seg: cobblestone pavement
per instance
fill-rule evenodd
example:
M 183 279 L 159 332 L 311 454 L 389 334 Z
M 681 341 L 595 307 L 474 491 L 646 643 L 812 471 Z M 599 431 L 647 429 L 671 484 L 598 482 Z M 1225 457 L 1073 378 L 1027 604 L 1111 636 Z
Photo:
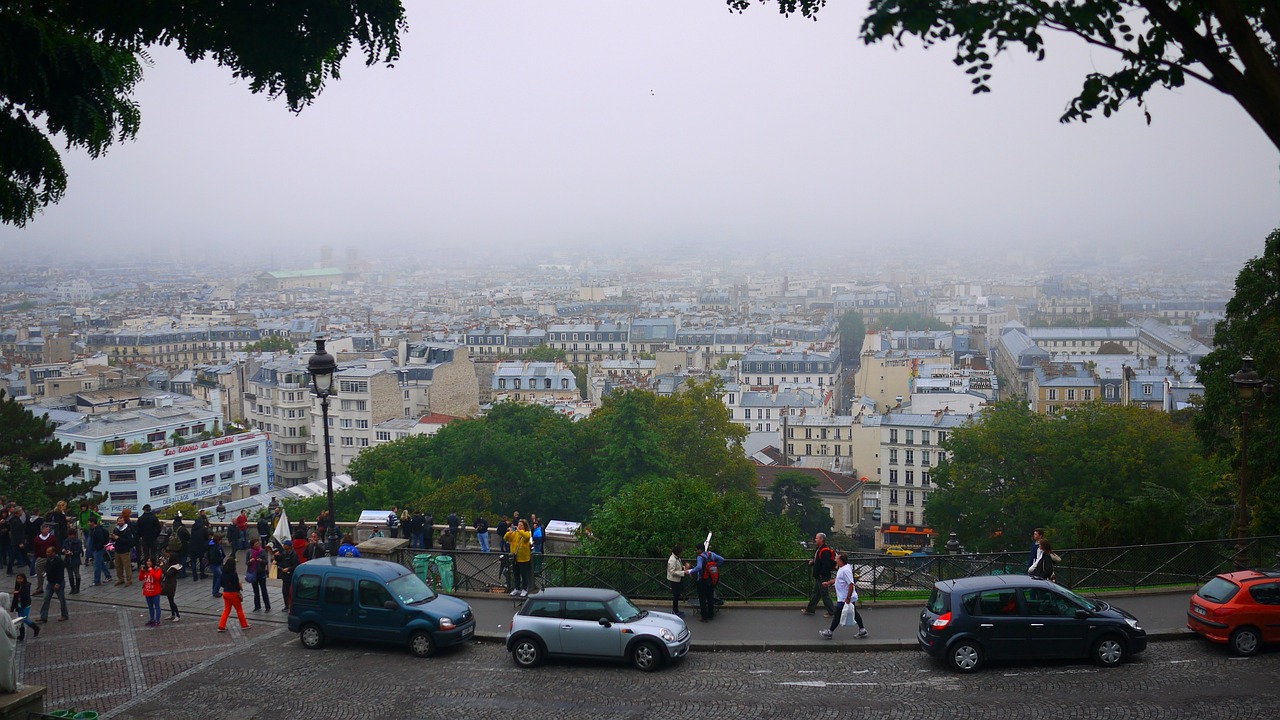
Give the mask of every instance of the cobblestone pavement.
M 46 625 L 59 633 L 23 645 L 24 680 L 49 686 L 48 708 L 96 709 L 106 718 L 375 718 L 379 719 L 444 717 L 501 718 L 528 716 L 555 718 L 837 718 L 861 717 L 942 718 L 1102 717 L 1111 718 L 1205 718 L 1276 717 L 1280 712 L 1280 650 L 1249 659 L 1230 659 L 1221 648 L 1196 640 L 1161 642 L 1120 668 L 1106 670 L 1076 663 L 994 666 L 972 677 L 955 675 L 916 651 L 856 652 L 693 653 L 676 666 L 646 675 L 627 666 L 558 661 L 534 670 L 517 670 L 500 644 L 482 643 L 445 650 L 434 659 L 418 660 L 399 648 L 343 643 L 313 653 L 300 647 L 295 636 L 278 624 L 261 624 L 243 632 L 216 633 L 209 618 L 145 629 L 140 608 L 82 607 L 70 622 Z

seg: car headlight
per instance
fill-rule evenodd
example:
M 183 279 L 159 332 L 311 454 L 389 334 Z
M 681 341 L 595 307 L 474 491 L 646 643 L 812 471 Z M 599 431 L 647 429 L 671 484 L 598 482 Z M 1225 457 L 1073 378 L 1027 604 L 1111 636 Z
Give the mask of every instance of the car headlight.
M 1141 631 L 1142 629 L 1138 621 L 1134 619 L 1125 618 L 1126 623 L 1133 629 L 1136 630 Z
M 446 617 L 442 617 L 439 621 L 439 629 L 444 630 L 450 630 L 456 627 L 454 622 L 450 618 Z
M 663 628 L 660 632 L 660 636 L 666 643 L 675 642 L 675 636 L 670 630 Z

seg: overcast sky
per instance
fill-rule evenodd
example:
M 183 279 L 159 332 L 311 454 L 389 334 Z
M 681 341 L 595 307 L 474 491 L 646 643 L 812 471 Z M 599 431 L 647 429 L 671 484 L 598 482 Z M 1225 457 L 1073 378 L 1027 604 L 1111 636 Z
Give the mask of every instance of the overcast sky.
M 253 253 L 274 266 L 308 266 L 316 245 L 357 246 L 369 257 L 411 249 L 427 258 L 459 252 L 563 258 L 612 250 L 656 255 L 702 247 L 741 257 L 777 248 L 805 248 L 816 257 L 919 253 L 966 248 L 1000 253 L 1017 244 L 1182 254 L 1214 249 L 1244 258 L 1260 254 L 1264 236 L 1280 223 L 1280 156 L 1232 100 L 1200 85 L 1150 95 L 1151 126 L 1135 106 L 1112 118 L 1062 126 L 1057 120 L 1088 70 L 1114 67 L 1114 57 L 1065 38 L 1053 42 L 1045 63 L 1018 51 L 997 59 L 993 93 L 974 97 L 949 48 L 865 46 L 856 37 L 865 2 L 834 2 L 813 22 L 760 6 L 732 15 L 721 0 L 670 0 L 639 2 L 482 0 L 463 3 L 411 0 L 402 60 L 392 69 L 351 63 L 300 116 L 248 89 L 210 61 L 192 66 L 173 50 L 157 50 L 136 97 L 144 117 L 139 137 L 96 160 L 70 152 L 68 195 L 22 230 L 0 226 L 0 241 L 23 256 L 46 250 L 85 249 L 101 257 L 135 254 L 215 258 Z

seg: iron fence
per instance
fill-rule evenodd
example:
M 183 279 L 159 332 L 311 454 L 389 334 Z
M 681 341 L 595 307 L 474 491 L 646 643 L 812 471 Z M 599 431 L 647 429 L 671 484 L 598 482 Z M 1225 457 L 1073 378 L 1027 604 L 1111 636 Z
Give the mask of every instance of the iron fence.
M 1054 565 L 1057 583 L 1076 590 L 1091 592 L 1113 589 L 1134 589 L 1199 584 L 1238 565 L 1260 568 L 1277 566 L 1280 555 L 1280 535 L 1248 538 L 1102 548 L 1056 550 L 1062 560 Z M 1027 551 L 891 557 L 850 551 L 849 558 L 854 567 L 858 591 L 863 601 L 921 598 L 939 580 L 973 576 L 1026 573 Z M 594 557 L 568 554 L 546 554 L 533 558 L 534 589 L 556 586 L 580 586 L 612 588 L 632 598 L 670 599 L 665 558 Z M 717 597 L 729 601 L 793 600 L 807 596 L 811 582 L 810 565 L 803 559 L 727 559 L 721 566 Z M 497 552 L 461 551 L 441 552 L 402 547 L 389 559 L 413 570 L 415 557 L 421 554 L 447 555 L 453 558 L 453 590 L 502 593 L 510 590 L 510 572 Z M 696 594 L 692 583 L 686 583 L 686 595 Z

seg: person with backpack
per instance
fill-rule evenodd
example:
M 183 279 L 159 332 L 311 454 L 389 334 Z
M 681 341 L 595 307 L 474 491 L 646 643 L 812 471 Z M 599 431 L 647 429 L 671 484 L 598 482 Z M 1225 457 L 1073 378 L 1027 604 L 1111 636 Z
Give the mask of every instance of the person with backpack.
M 807 608 L 801 610 L 802 614 L 813 615 L 816 610 L 817 603 L 820 597 L 825 609 L 825 617 L 831 618 L 835 612 L 826 581 L 831 579 L 832 573 L 835 569 L 836 563 L 834 551 L 827 545 L 825 533 L 818 532 L 815 536 L 815 552 L 809 563 L 812 568 L 812 585 L 809 596 Z
M 699 546 L 699 551 L 695 565 L 686 572 L 696 579 L 699 599 L 700 622 L 708 622 L 714 617 L 715 607 L 714 591 L 719 579 L 719 567 L 724 562 L 724 558 L 711 550 L 704 544 Z
M 160 582 L 160 594 L 167 599 L 171 615 L 170 622 L 179 622 L 181 618 L 175 599 L 177 588 L 178 573 L 182 570 L 182 559 L 177 557 L 169 552 L 162 564 Z M 155 619 L 158 625 L 160 612 L 157 604 Z

